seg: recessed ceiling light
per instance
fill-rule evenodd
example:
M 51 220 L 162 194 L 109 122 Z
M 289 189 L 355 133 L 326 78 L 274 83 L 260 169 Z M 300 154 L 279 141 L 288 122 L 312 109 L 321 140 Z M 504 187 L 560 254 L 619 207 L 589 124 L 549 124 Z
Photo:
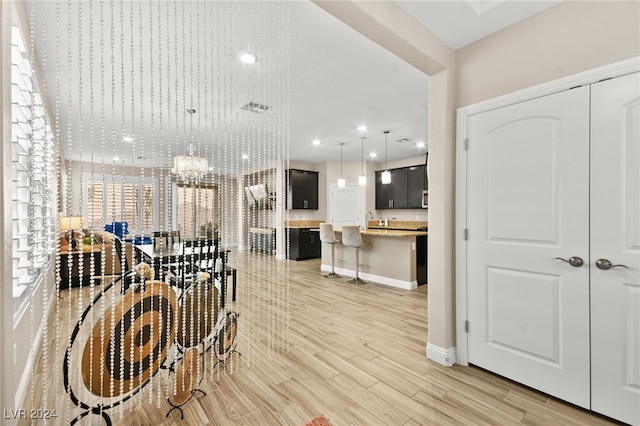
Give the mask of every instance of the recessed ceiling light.
M 419 142 L 415 145 L 419 148 L 423 148 L 425 147 L 425 143 L 423 142 Z
M 257 59 L 255 54 L 249 53 L 242 53 L 239 58 L 241 62 L 247 64 L 251 64 L 255 63 Z
M 132 137 L 128 136 L 124 136 L 122 140 L 125 142 L 131 142 L 135 139 Z
M 315 139 L 312 141 L 313 145 L 320 145 L 321 141 L 317 139 Z
M 114 156 L 113 159 L 114 161 L 118 161 L 121 159 L 117 156 Z
M 243 160 L 246 160 L 250 157 L 246 154 L 243 154 L 242 157 Z
M 377 158 L 377 153 L 373 152 L 372 151 L 369 155 L 370 158 Z
M 209 167 L 208 169 L 209 171 L 213 171 L 214 168 L 213 167 Z
M 367 130 L 367 126 L 365 125 L 360 125 L 359 127 L 358 125 L 358 130 L 361 131 L 365 131 Z

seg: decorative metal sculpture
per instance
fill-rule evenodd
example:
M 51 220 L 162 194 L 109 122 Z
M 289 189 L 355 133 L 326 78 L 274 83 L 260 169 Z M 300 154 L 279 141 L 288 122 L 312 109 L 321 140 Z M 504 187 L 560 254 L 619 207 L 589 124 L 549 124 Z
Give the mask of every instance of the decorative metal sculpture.
M 238 313 L 228 311 L 221 317 L 218 313 L 218 289 L 210 280 L 209 274 L 200 274 L 197 280 L 184 290 L 179 299 L 171 286 L 161 281 L 144 280 L 117 298 L 113 304 L 105 300 L 114 295 L 112 288 L 122 277 L 107 285 L 86 308 L 73 331 L 63 364 L 64 386 L 74 404 L 84 410 L 71 421 L 72 425 L 90 414 L 101 415 L 108 426 L 112 423 L 106 411 L 130 399 L 150 382 L 160 368 L 168 369 L 170 382 L 167 400 L 172 407 L 167 416 L 175 409 L 179 410 L 183 419 L 182 407 L 198 392 L 207 395 L 197 388 L 202 381 L 204 363 L 199 356 L 213 346 L 219 363 L 224 361 L 235 351 Z M 141 265 L 136 269 L 139 275 L 148 277 L 148 269 Z

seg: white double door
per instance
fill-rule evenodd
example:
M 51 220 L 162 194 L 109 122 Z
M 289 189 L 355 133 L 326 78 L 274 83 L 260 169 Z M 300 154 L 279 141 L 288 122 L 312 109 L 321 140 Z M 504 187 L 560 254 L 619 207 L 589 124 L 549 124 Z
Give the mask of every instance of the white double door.
M 468 361 L 472 363 L 572 403 L 634 425 L 640 424 L 640 89 L 638 73 L 578 88 L 468 117 L 467 188 L 467 275 Z

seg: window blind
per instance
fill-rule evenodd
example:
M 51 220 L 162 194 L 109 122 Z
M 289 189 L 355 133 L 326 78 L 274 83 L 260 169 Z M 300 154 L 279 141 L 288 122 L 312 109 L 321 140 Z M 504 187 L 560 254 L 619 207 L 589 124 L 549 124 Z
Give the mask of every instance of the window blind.
M 155 186 L 151 183 L 130 183 L 114 182 L 106 183 L 111 178 L 106 176 L 104 181 L 97 181 L 89 182 L 87 186 L 87 204 L 86 209 L 87 225 L 89 229 L 103 229 L 104 223 L 109 223 L 117 221 L 127 221 L 131 233 L 155 230 L 155 213 L 157 209 L 157 202 L 155 194 Z M 118 176 L 115 180 L 122 178 Z
M 57 195 L 56 158 L 52 133 L 47 119 L 47 115 L 38 86 L 35 82 L 23 36 L 19 27 L 15 25 L 12 28 L 12 91 L 11 95 L 12 109 L 12 209 L 12 259 L 12 284 L 14 304 L 14 321 L 30 303 L 31 295 L 40 284 L 50 263 L 56 242 L 56 217 Z

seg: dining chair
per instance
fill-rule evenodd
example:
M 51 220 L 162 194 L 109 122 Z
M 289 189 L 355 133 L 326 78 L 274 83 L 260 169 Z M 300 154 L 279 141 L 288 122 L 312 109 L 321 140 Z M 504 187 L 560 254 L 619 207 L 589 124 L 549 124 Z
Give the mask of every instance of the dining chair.
M 177 230 L 173 231 L 154 231 L 152 240 L 153 242 L 154 249 L 167 249 L 180 242 L 180 231 Z
M 174 231 L 154 231 L 152 240 L 154 250 L 167 251 L 172 249 L 176 244 L 180 244 L 180 233 L 179 229 Z M 157 278 L 163 280 L 165 274 L 175 273 L 175 271 L 182 268 L 182 262 L 178 260 L 179 261 L 170 261 L 162 264 L 160 270 L 163 276 Z
M 183 256 L 181 256 L 179 262 L 180 266 L 171 271 L 170 283 L 174 284 L 180 288 L 186 288 L 188 285 L 196 280 L 198 272 L 209 272 L 212 278 L 214 275 L 213 270 L 213 264 L 216 247 L 212 245 L 212 242 L 207 240 L 197 240 L 183 246 Z

